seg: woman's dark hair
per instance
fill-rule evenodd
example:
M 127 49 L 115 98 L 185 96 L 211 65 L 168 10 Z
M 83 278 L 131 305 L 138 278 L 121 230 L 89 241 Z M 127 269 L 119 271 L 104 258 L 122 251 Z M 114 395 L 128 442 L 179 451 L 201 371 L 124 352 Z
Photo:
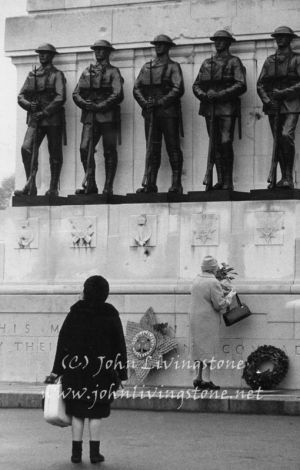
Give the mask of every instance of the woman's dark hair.
M 99 275 L 95 275 L 90 277 L 84 282 L 83 295 L 84 300 L 91 303 L 104 303 L 107 298 L 109 294 L 109 284 L 106 279 Z

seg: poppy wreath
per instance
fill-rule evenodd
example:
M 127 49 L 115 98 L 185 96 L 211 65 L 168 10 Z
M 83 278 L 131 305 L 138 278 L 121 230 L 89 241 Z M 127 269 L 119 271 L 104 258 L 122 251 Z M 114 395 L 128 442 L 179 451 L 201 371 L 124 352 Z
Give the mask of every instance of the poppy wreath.
M 269 345 L 260 346 L 260 347 L 249 355 L 246 361 L 242 377 L 251 388 L 255 390 L 261 387 L 262 389 L 269 390 L 277 386 L 283 379 L 286 375 L 288 370 L 289 362 L 288 358 L 284 351 L 276 347 Z M 273 366 L 274 366 L 272 370 L 260 371 L 260 366 L 267 361 L 272 362 Z

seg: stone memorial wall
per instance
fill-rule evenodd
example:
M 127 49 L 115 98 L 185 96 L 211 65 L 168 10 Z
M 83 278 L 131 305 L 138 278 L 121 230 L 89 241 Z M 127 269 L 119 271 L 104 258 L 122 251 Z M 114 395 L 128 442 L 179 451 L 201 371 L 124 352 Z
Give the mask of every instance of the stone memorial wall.
M 11 207 L 6 210 L 0 228 L 0 380 L 41 381 L 51 369 L 59 327 L 71 304 L 79 298 L 83 280 L 99 272 L 110 280 L 112 294 L 110 300 L 119 309 L 125 331 L 128 320 L 138 322 L 147 309 L 152 305 L 159 322 L 168 322 L 170 335 L 178 340 L 178 351 L 168 354 L 169 368 L 148 374 L 146 384 L 191 385 L 193 372 L 181 364 L 188 356 L 190 284 L 200 268 L 201 259 L 208 254 L 235 267 L 238 274 L 235 285 L 254 315 L 229 329 L 220 323 L 220 343 L 215 345 L 217 359 L 237 362 L 245 359 L 258 345 L 269 344 L 283 348 L 290 358 L 290 371 L 282 386 L 288 388 L 300 388 L 300 309 L 286 309 L 286 303 L 300 296 L 299 269 L 300 201 L 296 199 L 252 199 L 249 190 L 266 188 L 271 155 L 272 141 L 269 125 L 256 92 L 256 80 L 265 58 L 276 50 L 270 34 L 278 25 L 287 24 L 297 32 L 300 3 L 296 0 L 274 1 L 206 0 L 158 1 L 86 0 L 27 0 L 28 16 L 6 19 L 6 52 L 16 66 L 19 89 L 36 58 L 33 50 L 42 42 L 52 42 L 60 52 L 53 62 L 67 77 L 66 113 L 68 144 L 64 149 L 60 196 L 72 195 L 83 179 L 79 150 L 81 130 L 80 116 L 71 96 L 82 70 L 94 60 L 90 45 L 98 39 L 109 40 L 117 49 L 111 56 L 111 63 L 120 68 L 123 77 L 125 98 L 121 105 L 122 143 L 118 150 L 119 162 L 114 188 L 115 195 L 133 194 L 140 185 L 144 170 L 145 144 L 143 118 L 132 94 L 133 83 L 141 66 L 154 55 L 149 41 L 158 33 L 168 34 L 177 45 L 169 55 L 182 65 L 185 87 L 182 103 L 184 137 L 181 142 L 184 158 L 183 193 L 205 190 L 202 182 L 206 167 L 208 140 L 204 119 L 198 115 L 199 102 L 192 93 L 192 85 L 203 60 L 213 53 L 213 44 L 208 38 L 218 29 L 229 29 L 237 40 L 230 50 L 240 57 L 247 70 L 247 91 L 242 97 L 242 139 L 235 138 L 234 185 L 236 191 L 249 193 L 241 200 L 141 203 L 71 205 L 70 201 L 58 206 Z M 17 119 L 17 187 L 22 187 L 25 179 L 20 150 L 26 127 L 25 112 L 19 107 Z M 222 386 L 242 386 L 241 370 L 219 367 L 212 377 Z M 44 194 L 49 180 L 49 165 L 45 142 L 39 155 L 38 194 Z M 159 191 L 166 192 L 170 186 L 171 172 L 165 149 L 158 181 Z M 104 181 L 104 163 L 101 143 L 96 153 L 97 181 L 102 188 Z M 296 139 L 295 184 L 299 188 L 299 155 L 300 133 L 298 128 Z M 141 216 L 145 221 L 143 234 L 137 222 Z M 300 47 L 299 38 L 292 44 L 296 52 Z

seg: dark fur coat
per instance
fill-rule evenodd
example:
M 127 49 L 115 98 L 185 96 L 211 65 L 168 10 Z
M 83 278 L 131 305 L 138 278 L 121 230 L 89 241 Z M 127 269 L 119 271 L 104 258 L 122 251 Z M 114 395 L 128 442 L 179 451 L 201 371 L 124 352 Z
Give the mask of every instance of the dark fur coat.
M 82 299 L 73 305 L 62 326 L 59 334 L 55 359 L 52 372 L 62 376 L 64 398 L 69 399 L 82 400 L 93 403 L 110 403 L 113 399 L 112 392 L 116 390 L 121 380 L 127 380 L 127 363 L 126 346 L 122 326 L 118 312 L 111 304 L 107 303 L 98 304 L 97 306 L 90 304 Z

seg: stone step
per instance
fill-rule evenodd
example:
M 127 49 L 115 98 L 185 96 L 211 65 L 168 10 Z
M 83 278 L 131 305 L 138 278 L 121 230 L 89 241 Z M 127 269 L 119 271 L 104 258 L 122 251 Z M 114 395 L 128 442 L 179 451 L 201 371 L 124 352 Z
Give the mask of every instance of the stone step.
M 188 388 L 158 386 L 154 387 L 134 387 L 130 386 L 119 390 L 111 408 L 118 409 L 149 410 L 158 411 L 177 411 L 228 413 L 240 413 L 286 415 L 300 415 L 300 390 L 289 390 L 253 391 L 249 389 L 223 389 L 216 391 L 198 391 Z M 42 408 L 45 385 L 40 383 L 0 382 L 0 408 Z

